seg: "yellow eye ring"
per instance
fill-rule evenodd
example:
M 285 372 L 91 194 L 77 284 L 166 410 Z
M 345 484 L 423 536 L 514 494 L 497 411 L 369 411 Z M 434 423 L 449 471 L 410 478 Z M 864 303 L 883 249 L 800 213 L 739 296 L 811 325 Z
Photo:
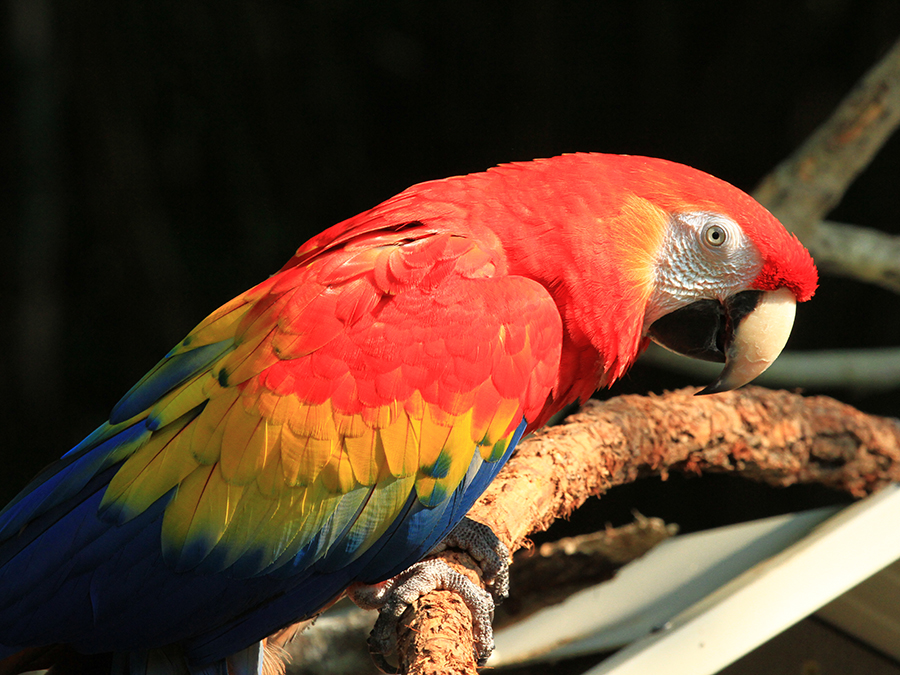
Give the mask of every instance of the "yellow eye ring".
M 718 224 L 711 224 L 706 229 L 704 233 L 704 238 L 707 244 L 714 247 L 722 246 L 727 240 L 728 236 L 726 229 Z

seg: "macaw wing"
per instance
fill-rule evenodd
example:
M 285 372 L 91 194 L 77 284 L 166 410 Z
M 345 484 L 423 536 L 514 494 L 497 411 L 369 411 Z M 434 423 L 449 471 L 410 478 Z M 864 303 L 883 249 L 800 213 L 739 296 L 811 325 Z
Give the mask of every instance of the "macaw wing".
M 178 485 L 178 491 L 167 510 L 162 539 L 166 557 L 179 569 L 193 568 L 216 551 L 211 568 L 227 569 L 248 555 L 260 570 L 287 563 L 316 537 L 317 551 L 302 562 L 318 560 L 340 539 L 361 552 L 392 523 L 413 491 L 424 506 L 434 508 L 446 500 L 464 478 L 476 453 L 486 462 L 500 459 L 520 422 L 540 410 L 553 383 L 561 339 L 560 319 L 546 290 L 524 278 L 483 276 L 494 267 L 490 256 L 469 239 L 425 232 L 397 234 L 392 241 L 360 242 L 275 276 L 235 328 L 235 347 L 198 376 L 185 381 L 150 408 L 147 423 L 157 434 L 118 470 L 104 497 L 104 513 L 122 523 L 137 514 Z M 218 335 L 201 340 L 204 345 L 222 343 Z M 143 406 L 141 387 L 130 394 Z M 131 415 L 127 399 L 116 408 Z
M 203 595 L 229 593 L 228 612 L 240 613 L 266 605 L 273 578 L 283 580 L 283 591 L 314 575 L 319 581 L 304 593 L 305 605 L 286 607 L 250 632 L 268 630 L 319 608 L 353 580 L 376 581 L 400 570 L 428 551 L 465 512 L 508 455 L 528 419 L 534 419 L 545 404 L 558 370 L 562 328 L 558 310 L 545 289 L 529 279 L 505 275 L 497 253 L 471 239 L 416 227 L 402 231 L 367 233 L 287 268 L 211 315 L 120 401 L 107 423 L 63 459 L 59 470 L 41 477 L 3 513 L 0 534 L 9 540 L 0 549 L 0 583 L 16 574 L 26 581 L 12 602 L 0 602 L 0 626 L 17 614 L 29 588 L 50 576 L 59 589 L 78 588 L 91 608 L 95 634 L 104 622 L 127 643 L 130 632 L 122 616 L 166 616 L 167 626 L 155 639 L 182 639 L 205 628 L 198 606 L 211 606 L 209 621 L 223 608 Z M 174 608 L 162 588 L 150 589 L 148 581 L 185 589 L 183 608 Z M 62 624 L 52 640 L 78 641 L 65 633 L 64 613 L 48 605 Z M 128 581 L 127 564 L 143 570 L 129 587 Z M 96 641 L 91 648 L 116 648 Z M 41 559 L 34 571 L 25 563 Z M 102 578 L 121 581 L 99 586 Z M 71 579 L 90 578 L 79 587 Z M 248 580 L 238 588 L 233 577 Z

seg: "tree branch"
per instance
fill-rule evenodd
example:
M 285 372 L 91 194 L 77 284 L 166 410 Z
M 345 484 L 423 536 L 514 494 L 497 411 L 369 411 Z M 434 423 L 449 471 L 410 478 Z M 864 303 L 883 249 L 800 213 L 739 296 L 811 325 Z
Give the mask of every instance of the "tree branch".
M 592 403 L 562 426 L 540 432 L 522 443 L 517 453 L 469 515 L 488 524 L 513 551 L 528 544 L 527 536 L 572 512 L 589 497 L 645 475 L 664 475 L 673 470 L 692 472 L 731 471 L 776 485 L 815 481 L 861 497 L 900 477 L 900 425 L 894 421 L 869 416 L 829 398 L 804 398 L 792 394 L 751 388 L 698 400 L 685 390 L 658 397 L 622 397 L 603 404 Z M 871 229 L 821 222 L 900 123 L 900 40 L 848 95 L 832 116 L 797 151 L 764 179 L 754 195 L 802 239 L 825 272 L 858 278 L 900 292 L 899 239 Z M 475 673 L 469 612 L 453 593 L 435 592 L 422 597 L 404 617 L 399 642 L 401 669 L 408 673 Z M 477 576 L 473 561 L 455 551 L 441 555 L 461 572 Z
M 900 41 L 898 41 L 845 98 L 830 117 L 813 133 L 799 149 L 771 172 L 756 189 L 754 196 L 799 237 L 809 247 L 814 258 L 818 258 L 819 243 L 816 225 L 839 201 L 851 183 L 867 165 L 900 123 Z
M 866 392 L 890 390 L 900 386 L 900 347 L 877 347 L 871 348 L 783 352 L 772 366 L 755 380 L 757 384 L 773 388 L 790 386 L 809 389 L 836 388 Z M 702 361 L 675 354 L 655 345 L 651 346 L 641 358 L 641 362 L 693 376 L 702 381 L 712 381 L 721 370 L 721 365 Z
M 547 528 L 555 519 L 569 514 L 589 497 L 646 475 L 667 475 L 671 470 L 695 473 L 730 471 L 780 487 L 799 482 L 820 483 L 861 497 L 900 477 L 900 422 L 871 416 L 827 397 L 810 397 L 753 387 L 702 399 L 694 396 L 694 390 L 682 390 L 659 396 L 623 396 L 604 403 L 592 402 L 563 425 L 538 432 L 521 443 L 520 448 L 469 515 L 488 524 L 512 551 L 528 544 L 527 535 Z M 471 618 L 452 594 L 440 592 L 424 596 L 405 617 L 400 640 L 402 661 L 408 673 L 475 673 L 472 655 L 462 653 L 471 642 Z M 448 561 L 452 565 L 463 556 L 453 552 Z M 452 665 L 443 649 L 453 653 Z M 423 635 L 428 649 L 418 651 L 422 644 Z
M 635 513 L 635 521 L 619 527 L 608 527 L 598 532 L 544 543 L 537 549 L 519 549 L 511 567 L 511 586 L 516 592 L 497 608 L 493 623 L 495 630 L 519 622 L 541 609 L 563 601 L 576 592 L 612 578 L 618 569 L 643 555 L 660 542 L 676 533 L 679 526 Z M 284 645 L 288 655 L 288 674 L 293 675 L 337 675 L 350 672 L 360 675 L 377 675 L 378 671 L 367 649 L 367 638 L 376 619 L 375 612 L 363 610 L 346 599 L 319 617 L 313 629 L 304 633 L 302 637 Z M 405 650 L 409 654 L 416 654 L 420 648 L 413 646 Z
M 829 274 L 856 279 L 878 285 L 896 293 L 900 293 L 900 236 L 892 235 L 875 229 L 853 225 L 826 221 L 822 221 L 814 227 L 805 243 L 809 246 L 821 271 Z
M 661 518 L 647 518 L 635 512 L 635 521 L 617 528 L 609 526 L 604 530 L 545 543 L 535 550 L 523 548 L 517 552 L 511 566 L 510 586 L 515 592 L 495 611 L 494 626 L 495 630 L 517 623 L 540 610 L 562 602 L 577 592 L 612 578 L 621 567 L 639 558 L 664 540 L 676 534 L 678 530 L 678 524 L 666 524 Z

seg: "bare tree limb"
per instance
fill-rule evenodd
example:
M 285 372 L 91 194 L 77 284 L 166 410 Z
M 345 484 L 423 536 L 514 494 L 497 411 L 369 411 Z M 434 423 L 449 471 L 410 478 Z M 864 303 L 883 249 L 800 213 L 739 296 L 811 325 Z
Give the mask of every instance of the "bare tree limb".
M 813 228 L 807 242 L 815 257 L 816 263 L 823 272 L 837 276 L 844 276 L 878 285 L 896 293 L 900 293 L 900 237 L 866 227 L 827 221 L 822 221 Z
M 510 586 L 514 593 L 495 611 L 494 626 L 495 630 L 520 622 L 541 609 L 560 603 L 577 592 L 612 578 L 621 567 L 639 558 L 661 542 L 677 533 L 678 524 L 666 524 L 661 518 L 646 518 L 637 512 L 635 521 L 617 528 L 608 526 L 605 530 L 545 543 L 536 549 L 521 549 L 516 553 L 511 569 Z
M 488 524 L 512 551 L 528 544 L 527 536 L 574 510 L 589 497 L 647 474 L 665 475 L 672 470 L 692 472 L 731 471 L 776 485 L 815 481 L 861 497 L 900 477 L 900 423 L 870 416 L 831 399 L 749 388 L 699 400 L 685 390 L 658 397 L 622 397 L 603 404 L 593 403 L 562 426 L 543 431 L 522 443 L 517 453 L 469 515 Z M 851 276 L 900 292 L 898 239 L 870 229 L 821 222 L 900 123 L 900 44 L 899 40 L 802 147 L 764 179 L 754 195 L 802 239 L 826 272 Z M 452 593 L 436 592 L 422 597 L 404 617 L 399 638 L 401 671 L 416 674 L 477 672 L 472 652 L 471 618 L 464 604 Z M 466 555 L 451 551 L 441 554 L 450 565 L 477 579 L 474 563 Z
M 591 496 L 646 475 L 666 475 L 673 470 L 694 473 L 730 471 L 780 487 L 799 482 L 817 482 L 861 497 L 900 477 L 900 422 L 874 417 L 827 397 L 805 398 L 796 394 L 753 387 L 712 397 L 696 398 L 693 390 L 681 390 L 661 396 L 623 396 L 604 403 L 592 402 L 564 425 L 541 431 L 523 442 L 518 451 L 469 515 L 490 525 L 512 551 L 528 544 L 527 535 L 547 528 L 556 518 L 566 516 Z M 423 597 L 403 621 L 407 635 L 422 636 L 428 650 L 416 651 L 422 644 L 401 635 L 402 660 L 408 673 L 476 673 L 474 660 L 464 652 L 471 643 L 469 612 L 449 593 L 433 593 Z M 448 561 L 453 566 L 462 556 L 455 552 Z M 449 649 L 454 660 L 440 650 Z
M 618 569 L 648 552 L 654 546 L 677 532 L 677 524 L 667 524 L 658 518 L 647 518 L 636 512 L 634 522 L 618 527 L 609 527 L 597 532 L 543 544 L 538 549 L 519 549 L 511 569 L 511 587 L 515 589 L 514 594 L 498 607 L 493 622 L 495 630 L 519 622 L 541 609 L 563 601 L 575 592 L 612 578 Z M 367 649 L 367 638 L 377 615 L 345 601 L 320 616 L 313 628 L 285 646 L 289 655 L 287 672 L 291 675 L 335 675 L 352 672 L 358 675 L 377 675 L 378 671 Z M 408 653 L 416 653 L 417 647 L 412 647 Z
M 795 153 L 773 170 L 756 189 L 754 196 L 799 237 L 809 247 L 814 258 L 818 257 L 817 223 L 836 205 L 855 178 L 867 165 L 900 123 L 900 41 L 898 41 L 844 99 L 829 119 L 824 122 Z
M 869 392 L 883 391 L 900 387 L 900 347 L 873 348 L 784 352 L 769 369 L 755 380 L 758 384 L 773 388 L 789 386 L 803 388 L 833 388 Z M 721 369 L 721 365 L 688 358 L 668 351 L 655 345 L 651 346 L 641 358 L 642 362 L 697 377 L 699 381 L 713 380 Z

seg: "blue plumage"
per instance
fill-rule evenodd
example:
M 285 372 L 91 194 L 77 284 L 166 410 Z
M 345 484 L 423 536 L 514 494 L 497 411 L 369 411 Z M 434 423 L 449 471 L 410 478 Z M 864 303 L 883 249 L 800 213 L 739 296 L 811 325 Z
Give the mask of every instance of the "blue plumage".
M 264 569 L 245 579 L 237 567 L 232 574 L 201 574 L 202 570 L 178 572 L 163 561 L 159 545 L 163 514 L 168 495 L 131 520 L 110 527 L 110 513 L 98 509 L 105 487 L 118 466 L 104 467 L 116 453 L 146 433 L 143 422 L 117 432 L 96 433 L 96 445 L 84 444 L 66 458 L 62 472 L 47 474 L 7 508 L 0 519 L 7 540 L 0 549 L 0 658 L 14 652 L 40 634 L 49 642 L 67 642 L 86 652 L 146 650 L 181 640 L 192 663 L 215 663 L 288 623 L 312 616 L 354 581 L 373 583 L 397 574 L 429 552 L 463 516 L 511 454 L 526 424 L 523 420 L 501 461 L 485 463 L 476 452 L 471 472 L 450 498 L 433 508 L 423 507 L 412 493 L 400 518 L 362 555 L 337 545 L 323 556 L 317 536 L 294 557 L 293 563 L 274 569 Z M 253 614 L 223 622 L 223 618 L 252 610 Z M 28 526 L 15 537 L 23 522 Z M 282 596 L 272 600 L 280 587 Z
M 234 339 L 229 339 L 183 351 L 178 350 L 184 346 L 184 342 L 169 352 L 155 367 L 127 392 L 114 407 L 110 415 L 109 423 L 113 425 L 123 422 L 143 412 L 149 408 L 164 395 L 199 372 L 204 370 L 234 346 Z
M 187 647 L 190 657 L 201 663 L 223 658 L 237 644 L 245 644 L 255 639 L 263 623 L 268 622 L 270 633 L 288 622 L 297 619 L 298 609 L 324 606 L 336 597 L 352 582 L 375 583 L 398 574 L 422 558 L 442 540 L 467 512 L 512 454 L 526 426 L 523 419 L 501 460 L 494 463 L 483 462 L 477 452 L 473 463 L 478 465 L 471 479 L 463 482 L 450 498 L 435 508 L 424 508 L 412 494 L 401 517 L 363 554 L 345 566 L 335 569 L 333 559 L 327 555 L 314 563 L 315 577 L 308 572 L 295 579 L 296 586 L 279 598 L 273 600 L 251 618 L 245 617 L 234 621 L 217 630 L 211 630 L 191 641 Z M 296 556 L 299 562 L 307 560 L 310 552 L 318 543 L 314 540 Z M 286 567 L 273 573 L 282 578 L 292 568 Z

